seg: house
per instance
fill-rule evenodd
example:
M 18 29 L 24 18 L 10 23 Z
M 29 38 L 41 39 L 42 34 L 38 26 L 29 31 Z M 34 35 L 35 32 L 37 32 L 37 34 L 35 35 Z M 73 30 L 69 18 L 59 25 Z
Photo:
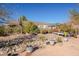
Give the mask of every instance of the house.
M 55 27 L 51 24 L 39 22 L 34 22 L 38 27 L 40 29 L 53 29 Z

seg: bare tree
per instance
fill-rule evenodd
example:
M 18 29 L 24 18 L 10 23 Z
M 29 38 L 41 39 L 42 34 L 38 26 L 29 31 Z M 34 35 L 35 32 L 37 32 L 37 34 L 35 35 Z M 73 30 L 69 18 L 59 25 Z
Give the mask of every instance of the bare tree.
M 71 23 L 75 24 L 79 24 L 79 12 L 78 12 L 75 10 L 70 10 L 71 18 Z
M 1 5 L 0 3 L 0 20 L 6 21 L 5 20 L 9 18 L 10 18 L 10 13 L 7 8 L 3 7 L 2 3 Z

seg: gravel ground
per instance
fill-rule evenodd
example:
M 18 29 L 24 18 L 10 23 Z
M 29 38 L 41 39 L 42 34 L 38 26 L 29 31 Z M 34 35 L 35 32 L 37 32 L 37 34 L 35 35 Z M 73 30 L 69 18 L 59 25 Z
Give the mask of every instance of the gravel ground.
M 50 45 L 46 45 L 46 47 L 42 49 L 38 49 L 38 50 L 36 50 L 36 51 L 32 53 L 32 55 L 31 56 L 79 56 L 79 35 L 78 38 L 71 38 L 68 42 L 64 42 L 62 45 L 61 44 L 57 44 L 53 46 L 50 46 Z M 47 37 L 49 37 L 50 36 L 51 38 L 52 39 L 53 36 L 55 37 L 56 35 L 54 35 L 52 36 L 51 34 L 48 34 Z M 51 36 L 50 35 L 51 35 Z

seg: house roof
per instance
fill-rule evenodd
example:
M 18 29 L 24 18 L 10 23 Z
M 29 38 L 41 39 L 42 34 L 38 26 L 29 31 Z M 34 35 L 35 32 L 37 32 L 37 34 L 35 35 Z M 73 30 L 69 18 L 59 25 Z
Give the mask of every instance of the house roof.
M 38 22 L 33 22 L 37 25 L 45 25 L 52 26 L 54 25 L 50 23 Z

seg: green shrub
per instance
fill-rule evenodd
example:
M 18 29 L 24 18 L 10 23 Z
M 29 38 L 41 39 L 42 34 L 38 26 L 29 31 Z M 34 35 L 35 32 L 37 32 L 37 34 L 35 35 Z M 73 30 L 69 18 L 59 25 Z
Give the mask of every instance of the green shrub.
M 14 27 L 13 30 L 14 33 L 16 33 L 20 32 L 20 29 L 18 27 Z
M 72 29 L 71 32 L 73 33 L 73 37 L 77 38 L 77 32 L 78 34 L 77 29 Z
M 44 42 L 46 39 L 46 37 L 42 35 L 38 38 L 40 38 L 40 40 Z
M 33 24 L 32 25 L 30 29 L 30 33 L 33 34 L 34 33 L 35 34 L 39 33 L 39 30 L 37 26 Z
M 10 30 L 8 26 L 0 26 L 0 36 L 5 36 L 9 35 L 9 30 Z
M 23 33 L 28 33 L 32 34 L 35 33 L 35 34 L 39 33 L 39 30 L 37 26 L 32 22 L 24 22 L 23 25 Z
M 19 24 L 21 27 L 21 33 L 25 33 L 23 34 L 28 33 L 32 34 L 35 33 L 35 34 L 39 32 L 39 30 L 37 26 L 32 22 L 28 21 L 28 19 L 24 16 L 20 16 L 19 20 Z
M 77 38 L 77 34 L 74 34 L 73 37 L 76 38 Z
M 59 36 L 56 40 L 57 43 L 62 43 L 62 38 L 60 37 Z
M 5 32 L 5 30 L 3 26 L 0 26 L 0 36 L 3 36 Z
M 9 32 L 10 34 L 15 33 L 19 33 L 20 31 L 19 27 L 15 26 L 16 27 L 9 27 Z
M 45 34 L 49 33 L 48 32 L 48 30 L 40 30 L 40 33 Z
M 49 28 L 48 33 L 52 33 L 53 31 L 54 30 L 50 29 Z

